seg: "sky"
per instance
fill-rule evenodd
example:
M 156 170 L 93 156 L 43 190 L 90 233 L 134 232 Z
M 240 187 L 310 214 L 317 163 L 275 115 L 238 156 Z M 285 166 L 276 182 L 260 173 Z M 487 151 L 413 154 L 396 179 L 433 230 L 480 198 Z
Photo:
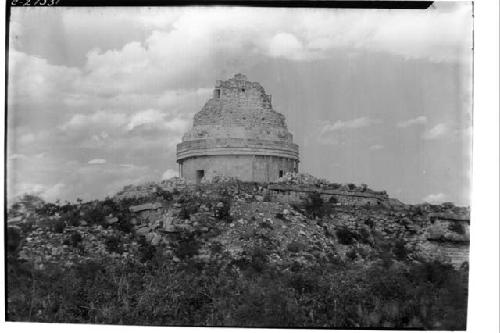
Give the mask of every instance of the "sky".
M 7 139 L 7 184 L 9 200 L 24 193 L 36 193 L 48 201 L 105 198 L 127 185 L 159 180 L 177 175 L 176 145 L 192 123 L 192 118 L 210 97 L 216 80 L 230 78 L 236 73 L 244 73 L 249 80 L 259 82 L 273 98 L 273 108 L 284 115 L 300 151 L 300 171 L 338 183 L 364 183 L 374 190 L 386 190 L 390 196 L 411 204 L 425 202 L 436 203 L 450 201 L 460 205 L 469 205 L 471 168 L 472 118 L 472 10 L 470 2 L 451 3 L 436 3 L 426 10 L 401 10 L 225 7 L 81 8 L 13 7 L 10 20 Z

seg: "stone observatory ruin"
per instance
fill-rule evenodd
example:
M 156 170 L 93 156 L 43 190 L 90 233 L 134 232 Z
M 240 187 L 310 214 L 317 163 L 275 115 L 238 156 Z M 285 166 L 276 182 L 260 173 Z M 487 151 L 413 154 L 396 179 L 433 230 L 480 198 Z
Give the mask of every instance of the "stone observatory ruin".
M 298 172 L 299 156 L 298 145 L 293 143 L 293 136 L 288 130 L 283 115 L 273 110 L 271 102 L 271 95 L 267 95 L 263 87 L 257 82 L 249 82 L 244 74 L 237 74 L 232 78 L 225 81 L 217 80 L 213 95 L 194 117 L 193 126 L 182 138 L 182 142 L 177 145 L 177 161 L 179 165 L 179 174 L 189 183 L 200 183 L 203 178 L 209 178 L 219 175 L 236 178 L 245 181 L 268 182 L 274 181 L 288 172 Z

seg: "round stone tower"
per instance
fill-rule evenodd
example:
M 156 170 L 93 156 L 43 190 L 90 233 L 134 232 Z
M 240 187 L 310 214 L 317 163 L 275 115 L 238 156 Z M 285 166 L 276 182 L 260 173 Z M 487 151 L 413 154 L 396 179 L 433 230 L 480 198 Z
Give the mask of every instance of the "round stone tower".
M 185 178 L 188 183 L 199 183 L 203 177 L 209 178 L 218 174 L 237 178 L 244 181 L 270 182 L 275 180 L 287 172 L 297 172 L 299 163 L 298 146 L 292 142 L 292 135 L 288 132 L 284 116 L 272 109 L 271 96 L 266 94 L 262 86 L 256 82 L 250 82 L 243 74 L 237 74 L 232 78 L 226 81 L 217 80 L 212 98 L 207 101 L 202 110 L 194 115 L 193 128 L 183 135 L 182 142 L 177 145 L 177 161 L 179 165 L 181 177 Z

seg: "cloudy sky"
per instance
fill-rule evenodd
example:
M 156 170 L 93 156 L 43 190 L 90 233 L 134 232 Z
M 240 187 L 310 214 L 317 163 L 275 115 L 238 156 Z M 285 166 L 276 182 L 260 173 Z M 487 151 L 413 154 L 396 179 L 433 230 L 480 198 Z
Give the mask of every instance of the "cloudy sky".
M 377 10 L 198 7 L 168 8 L 13 8 L 10 23 L 8 102 L 8 192 L 10 198 L 25 192 L 36 192 L 49 201 L 100 198 L 113 193 L 125 185 L 176 175 L 175 148 L 185 130 L 191 126 L 192 117 L 210 96 L 216 79 L 228 79 L 235 73 L 245 73 L 251 81 L 259 81 L 273 98 L 274 109 L 284 114 L 295 141 L 300 147 L 302 171 L 337 182 L 367 183 L 372 189 L 383 190 L 407 203 L 452 201 L 463 206 L 469 204 L 472 125 L 471 67 L 472 53 L 472 11 L 470 2 L 437 4 L 426 10 Z

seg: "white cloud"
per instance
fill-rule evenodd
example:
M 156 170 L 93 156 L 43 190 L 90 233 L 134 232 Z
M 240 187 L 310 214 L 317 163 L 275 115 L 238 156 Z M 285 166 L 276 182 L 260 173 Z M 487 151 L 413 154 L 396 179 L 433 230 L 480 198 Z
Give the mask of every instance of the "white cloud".
M 63 199 L 62 192 L 66 185 L 62 183 L 59 183 L 49 186 L 42 184 L 34 183 L 19 183 L 15 185 L 14 192 L 10 192 L 13 197 L 9 197 L 10 202 L 11 201 L 15 200 L 15 197 L 18 197 L 24 194 L 31 194 L 36 195 L 47 201 L 54 201 L 58 199 Z
M 423 124 L 427 123 L 427 117 L 423 116 L 420 116 L 415 118 L 400 122 L 397 125 L 397 127 L 404 128 L 406 128 L 414 125 Z
M 10 160 L 14 160 L 27 159 L 27 156 L 23 154 L 11 154 L 13 155 L 9 155 L 8 158 Z
M 172 119 L 172 120 L 164 122 L 164 127 L 170 130 L 180 132 L 184 132 L 187 128 L 190 122 L 185 119 L 177 118 Z
M 374 145 L 370 146 L 370 150 L 380 150 L 384 148 L 384 146 L 379 144 Z
M 188 125 L 188 120 L 178 117 L 168 120 L 165 119 L 167 114 L 155 109 L 151 109 L 147 110 L 141 111 L 132 115 L 126 127 L 129 131 L 134 129 L 143 125 L 153 125 L 156 127 L 176 131 L 184 131 Z
M 19 52 L 11 48 L 9 51 L 9 102 L 27 97 L 36 98 L 38 102 L 47 102 L 54 98 L 59 98 L 72 89 L 74 83 L 82 73 L 79 69 L 62 66 L 51 65 L 45 59 Z
M 214 60 L 236 68 L 240 62 L 249 65 L 257 56 L 282 57 L 297 61 L 325 58 L 338 49 L 362 49 L 371 52 L 386 52 L 412 58 L 423 58 L 433 61 L 456 61 L 463 58 L 463 53 L 470 54 L 472 42 L 471 6 L 469 2 L 447 8 L 441 4 L 419 12 L 411 11 L 353 10 L 345 11 L 332 9 L 316 10 L 305 9 L 235 8 L 222 7 L 202 8 L 197 7 L 145 9 L 134 13 L 127 9 L 114 9 L 112 17 L 117 22 L 131 21 L 131 26 L 148 27 L 143 33 L 146 37 L 143 42 L 135 41 L 129 42 L 118 48 L 105 50 L 94 49 L 87 52 L 87 61 L 83 69 L 52 65 L 47 60 L 10 49 L 9 54 L 9 102 L 26 98 L 36 100 L 36 106 L 42 102 L 55 101 L 70 107 L 81 108 L 97 99 L 115 97 L 121 94 L 156 94 L 173 89 L 183 87 L 186 81 L 205 82 L 207 78 L 215 79 L 213 71 L 200 71 L 199 68 L 214 68 Z M 95 21 L 102 8 L 97 8 L 85 11 L 59 10 L 66 30 L 76 33 L 85 23 L 80 17 L 87 17 Z M 22 26 L 23 16 L 18 14 L 15 21 L 15 26 Z M 103 24 L 95 24 L 101 30 Z
M 159 111 L 152 109 L 148 110 L 140 111 L 132 116 L 127 125 L 127 130 L 131 130 L 142 125 L 154 123 L 163 123 L 165 115 Z
M 88 160 L 88 164 L 103 164 L 107 163 L 106 159 L 99 158 L 97 159 L 93 159 L 89 161 Z
M 85 129 L 90 127 L 99 126 L 108 126 L 110 125 L 116 127 L 122 126 L 127 121 L 126 117 L 123 113 L 119 113 L 111 111 L 105 111 L 101 110 L 96 112 L 92 114 L 76 114 L 71 117 L 69 121 L 60 126 L 60 129 L 65 130 Z
M 430 194 L 423 198 L 423 202 L 431 203 L 433 204 L 437 203 L 441 203 L 445 201 L 446 197 L 446 195 L 442 193 L 438 193 L 434 194 Z
M 185 105 L 190 104 L 194 101 L 198 101 L 198 103 L 204 102 L 211 97 L 213 90 L 212 86 L 211 88 L 198 88 L 187 90 L 185 89 L 169 90 L 162 92 L 162 94 L 158 96 L 158 106 L 164 108 L 168 108 L 168 110 L 174 110 L 180 105 Z M 143 101 L 140 102 L 143 103 Z
M 121 167 L 128 168 L 135 168 L 136 166 L 132 164 L 120 164 Z
M 449 131 L 449 129 L 447 125 L 443 123 L 441 123 L 436 125 L 424 133 L 422 137 L 426 140 L 430 140 L 437 139 L 446 135 Z
M 305 49 L 301 41 L 294 35 L 290 33 L 278 33 L 270 40 L 268 48 L 268 52 L 271 57 L 280 57 L 295 60 L 310 59 L 314 57 L 313 51 Z
M 43 199 L 50 201 L 54 201 L 58 199 L 63 199 L 62 194 L 63 191 L 66 187 L 66 185 L 62 183 L 58 183 L 54 185 L 45 190 L 41 195 Z
M 337 121 L 332 124 L 325 124 L 320 131 L 320 134 L 324 134 L 330 132 L 348 129 L 355 129 L 370 126 L 374 124 L 380 123 L 380 121 L 378 120 L 371 119 L 367 117 L 358 118 L 346 121 Z
M 178 171 L 176 171 L 172 169 L 167 169 L 162 175 L 162 180 L 167 179 L 168 179 L 179 176 L 178 175 Z
M 298 34 L 303 43 L 306 50 L 313 50 L 317 54 L 320 50 L 326 57 L 328 52 L 337 48 L 363 49 L 400 55 L 407 58 L 425 58 L 431 61 L 457 61 L 465 59 L 470 59 L 472 43 L 472 11 L 470 3 L 448 5 L 444 4 L 435 4 L 428 9 L 420 11 L 404 10 L 396 12 L 385 10 L 352 10 L 346 11 L 336 10 L 308 11 L 296 18 L 293 25 L 288 29 Z
M 18 196 L 27 193 L 27 194 L 31 194 L 40 195 L 46 188 L 47 187 L 42 184 L 36 183 L 25 183 L 21 182 L 13 184 L 14 188 L 12 192 L 11 191 L 12 196 Z
M 257 56 L 280 57 L 298 61 L 329 57 L 330 53 L 338 49 L 364 49 L 368 51 L 386 52 L 412 58 L 425 58 L 432 61 L 456 61 L 471 49 L 471 4 L 464 4 L 451 10 L 431 9 L 417 12 L 411 11 L 392 12 L 380 10 L 366 11 L 360 10 L 344 11 L 329 9 L 314 11 L 302 9 L 234 8 L 220 7 L 208 8 L 159 9 L 141 16 L 145 25 L 157 26 L 143 42 L 133 41 L 120 48 L 103 51 L 95 49 L 88 52 L 85 71 L 60 71 L 65 80 L 78 91 L 104 96 L 122 93 L 159 92 L 180 84 L 190 78 L 206 77 L 207 73 L 201 72 L 197 68 L 211 68 L 215 58 L 228 64 L 243 58 L 247 63 Z M 36 73 L 30 79 L 31 83 L 39 77 L 45 82 L 50 78 Z M 79 99 L 71 97 L 67 102 L 79 104 Z

